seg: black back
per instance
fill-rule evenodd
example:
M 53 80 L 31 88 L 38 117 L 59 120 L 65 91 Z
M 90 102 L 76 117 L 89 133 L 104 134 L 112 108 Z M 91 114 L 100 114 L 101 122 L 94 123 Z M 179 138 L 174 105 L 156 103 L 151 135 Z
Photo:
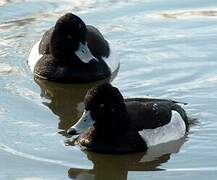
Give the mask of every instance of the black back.
M 172 110 L 177 111 L 181 116 L 186 125 L 186 129 L 188 129 L 189 124 L 188 122 L 188 118 L 183 108 L 177 104 L 177 102 L 171 100 L 161 99 L 141 98 L 131 98 L 129 99 L 125 99 L 125 101 L 129 115 L 133 120 L 132 119 L 133 126 L 136 130 L 148 129 L 152 129 L 157 128 L 163 126 L 167 124 L 171 121 Z

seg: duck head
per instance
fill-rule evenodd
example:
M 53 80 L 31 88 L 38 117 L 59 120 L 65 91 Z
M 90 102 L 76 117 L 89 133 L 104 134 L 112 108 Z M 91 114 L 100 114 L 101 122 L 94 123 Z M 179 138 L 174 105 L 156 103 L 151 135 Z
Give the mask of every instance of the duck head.
M 127 126 L 127 112 L 123 97 L 117 88 L 113 87 L 110 83 L 105 83 L 89 90 L 86 95 L 84 99 L 85 109 L 83 114 L 77 123 L 73 126 L 67 131 L 68 134 L 73 135 L 79 134 L 84 132 L 88 127 L 93 126 L 94 126 L 97 132 L 103 133 L 102 134 L 111 136 L 111 133 L 118 134 L 125 130 L 125 126 Z
M 54 27 L 53 33 L 52 33 L 50 45 L 51 54 L 54 56 L 57 61 L 65 62 L 69 61 L 73 59 L 78 59 L 82 62 L 84 63 L 88 63 L 92 60 L 94 60 L 98 61 L 91 53 L 88 47 L 86 39 L 87 29 L 85 23 L 77 16 L 73 14 L 69 13 L 68 13 L 63 16 L 59 18 Z

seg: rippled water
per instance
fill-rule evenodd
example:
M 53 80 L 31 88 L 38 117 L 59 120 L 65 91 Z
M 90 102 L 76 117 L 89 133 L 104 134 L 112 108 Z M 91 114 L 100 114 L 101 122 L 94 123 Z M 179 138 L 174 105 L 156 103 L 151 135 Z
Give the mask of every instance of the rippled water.
M 152 179 L 216 179 L 217 171 L 217 123 L 216 119 L 217 95 L 217 63 L 216 59 L 217 49 L 217 2 L 213 0 L 133 0 L 129 1 L 121 0 L 65 0 L 61 1 L 17 0 L 12 1 L 0 0 L 0 162 L 0 179 L 95 179 L 99 180 Z M 77 120 L 83 109 L 82 100 L 85 93 L 93 84 L 81 85 L 62 85 L 38 80 L 33 78 L 26 64 L 27 57 L 32 46 L 41 36 L 46 29 L 53 25 L 58 17 L 67 12 L 72 12 L 78 14 L 88 23 L 97 26 L 111 43 L 116 58 L 122 62 L 119 72 L 113 82 L 126 97 L 145 96 L 154 96 L 188 102 L 185 108 L 190 117 L 199 119 L 197 123 L 191 127 L 188 135 L 179 141 L 150 149 L 147 153 L 120 156 L 104 155 L 81 151 L 79 147 L 67 146 L 68 139 L 60 133 Z

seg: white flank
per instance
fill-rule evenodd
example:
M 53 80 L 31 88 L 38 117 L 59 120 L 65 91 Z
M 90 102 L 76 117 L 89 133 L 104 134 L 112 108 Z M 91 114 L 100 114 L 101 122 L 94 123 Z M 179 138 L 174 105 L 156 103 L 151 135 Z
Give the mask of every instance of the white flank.
M 38 61 L 42 56 L 43 55 L 39 54 L 39 45 L 41 40 L 37 42 L 33 47 L 30 52 L 28 59 L 28 61 L 27 61 L 29 66 L 31 70 L 32 73 L 34 70 L 34 68 L 36 64 Z
M 107 58 L 103 57 L 103 59 L 105 62 L 109 67 L 111 71 L 111 75 L 112 74 L 117 70 L 118 70 L 118 69 L 120 65 L 120 56 L 114 51 L 116 50 L 111 50 L 109 57 Z M 111 44 L 110 47 L 112 49 L 113 48 Z
M 41 40 L 39 40 L 32 48 L 29 55 L 28 60 L 28 64 L 32 73 L 34 70 L 34 68 L 36 64 L 43 55 L 41 54 L 39 54 L 39 45 Z M 110 68 L 111 69 L 111 73 L 113 73 L 118 69 L 120 64 L 119 59 L 119 58 L 116 54 L 112 53 L 111 53 L 109 58 L 104 58 L 106 59 L 105 61 Z M 91 59 L 95 59 L 98 60 L 91 54 L 87 53 L 88 55 L 83 57 L 83 55 L 82 54 L 80 50 L 79 54 L 77 51 L 77 54 L 84 59 L 85 63 L 88 63 Z M 89 53 L 89 49 L 87 50 Z M 83 48 L 79 49 L 82 50 L 81 49 Z
M 179 113 L 175 111 L 172 111 L 172 117 L 170 123 L 158 128 L 154 129 L 145 129 L 141 131 L 138 132 L 147 144 L 148 147 L 153 146 L 175 140 L 179 139 L 185 135 L 186 128 L 183 120 Z

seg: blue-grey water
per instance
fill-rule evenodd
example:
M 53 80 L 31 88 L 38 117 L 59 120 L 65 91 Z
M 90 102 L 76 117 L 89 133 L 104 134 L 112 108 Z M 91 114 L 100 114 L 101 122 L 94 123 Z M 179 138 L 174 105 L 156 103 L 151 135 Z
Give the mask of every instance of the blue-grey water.
M 52 179 L 71 179 L 87 180 L 91 179 L 102 180 L 136 180 L 181 179 L 190 180 L 195 179 L 200 180 L 207 179 L 212 180 L 216 179 L 217 173 L 217 76 L 217 0 L 138 0 L 64 0 L 60 1 L 54 0 L 50 1 L 32 0 L 0 0 L 0 179 L 21 179 L 25 180 Z M 173 99 L 189 103 L 185 108 L 189 116 L 197 119 L 196 123 L 190 127 L 189 133 L 182 140 L 150 149 L 147 153 L 141 153 L 121 156 L 103 155 L 83 151 L 78 147 L 68 145 L 68 138 L 61 133 L 77 120 L 83 110 L 82 101 L 85 92 L 94 84 L 80 85 L 64 85 L 42 81 L 34 79 L 26 63 L 29 52 L 34 43 L 39 40 L 45 30 L 54 25 L 56 19 L 67 12 L 73 12 L 82 17 L 87 24 L 92 24 L 98 27 L 111 44 L 116 59 L 120 60 L 121 64 L 117 77 L 113 80 L 113 84 L 119 88 L 125 97 L 138 97 L 149 96 Z

